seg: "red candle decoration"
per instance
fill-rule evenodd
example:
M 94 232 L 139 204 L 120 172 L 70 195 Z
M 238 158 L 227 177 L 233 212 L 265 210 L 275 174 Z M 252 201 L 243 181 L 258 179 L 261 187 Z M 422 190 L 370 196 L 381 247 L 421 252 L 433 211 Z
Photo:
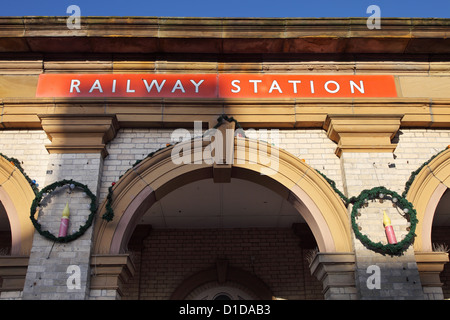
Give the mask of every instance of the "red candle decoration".
M 389 244 L 396 244 L 397 242 L 395 234 L 393 228 L 391 224 L 391 220 L 390 219 L 386 213 L 386 211 L 383 211 L 383 223 L 385 227 L 385 231 L 388 241 Z
M 69 208 L 69 204 L 67 203 L 63 211 L 62 217 L 61 219 L 59 232 L 58 237 L 63 237 L 67 236 L 67 232 L 69 224 L 69 217 L 70 213 Z

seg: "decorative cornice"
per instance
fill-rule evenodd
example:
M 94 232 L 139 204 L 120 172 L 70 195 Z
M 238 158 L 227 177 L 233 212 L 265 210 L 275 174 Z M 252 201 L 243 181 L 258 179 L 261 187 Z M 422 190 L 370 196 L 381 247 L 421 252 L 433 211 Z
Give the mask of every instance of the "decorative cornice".
M 29 257 L 27 256 L 2 256 L 0 259 L 0 279 L 3 279 L 0 282 L 0 292 L 11 291 L 22 291 L 24 286 L 25 281 L 25 277 L 27 272 Z
M 420 277 L 421 282 L 422 286 L 427 287 L 440 287 L 443 285 L 440 278 L 440 274 L 443 270 L 445 264 L 449 262 L 448 252 L 415 252 L 415 255 Z
M 38 115 L 44 130 L 52 143 L 45 146 L 50 153 L 101 153 L 103 157 L 107 157 L 106 144 L 114 138 L 119 127 L 116 116 L 103 114 L 99 115 L 91 114 L 87 115 L 55 114 L 48 114 L 44 115 Z
M 326 297 L 329 295 L 333 295 L 333 288 L 354 288 L 356 294 L 355 281 L 355 264 L 356 262 L 354 253 L 350 252 L 348 253 L 340 252 L 338 253 L 317 253 L 316 255 L 310 264 L 310 268 L 311 274 L 315 276 L 323 285 L 323 291 Z
M 362 115 L 328 115 L 323 128 L 327 131 L 328 138 L 337 143 L 336 155 L 340 157 L 343 152 L 393 152 L 396 147 L 391 141 L 399 129 L 403 115 L 397 115 L 393 114 L 385 115 L 372 114 Z
M 322 128 L 328 115 L 344 114 L 352 116 L 372 114 L 376 108 L 378 114 L 402 114 L 401 127 L 417 127 L 421 128 L 450 127 L 449 115 L 450 99 L 433 99 L 407 98 L 385 99 L 265 99 L 180 99 L 170 98 L 104 99 L 93 99 L 81 98 L 69 100 L 65 99 L 5 98 L 0 101 L 3 112 L 0 123 L 0 128 L 10 129 L 17 128 L 43 128 L 39 115 L 65 114 L 73 116 L 115 115 L 121 127 L 140 127 L 144 126 L 161 127 L 176 127 L 193 126 L 194 121 L 202 121 L 206 123 L 214 122 L 220 114 L 225 113 L 239 120 L 240 124 L 246 128 L 297 128 L 301 127 Z
M 124 254 L 120 255 L 91 255 L 91 271 L 90 290 L 116 290 L 119 295 L 122 296 L 122 285 L 128 281 L 135 273 L 135 267 L 128 254 Z
M 182 52 L 201 53 L 391 53 L 399 54 L 436 53 L 444 54 L 450 52 L 450 46 L 447 37 L 450 23 L 448 19 L 386 18 L 381 19 L 382 29 L 373 30 L 367 29 L 367 18 L 197 18 L 157 17 L 81 17 L 81 29 L 67 29 L 67 16 L 59 17 L 0 17 L 0 47 L 9 52 L 51 52 L 72 53 L 76 52 L 119 53 Z

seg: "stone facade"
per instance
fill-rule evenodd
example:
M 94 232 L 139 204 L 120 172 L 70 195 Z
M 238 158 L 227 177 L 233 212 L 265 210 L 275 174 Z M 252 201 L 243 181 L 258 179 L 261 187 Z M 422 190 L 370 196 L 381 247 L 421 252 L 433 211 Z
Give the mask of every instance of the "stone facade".
M 324 130 L 313 129 L 293 130 L 279 129 L 279 147 L 304 160 L 312 167 L 322 172 L 328 177 L 336 182 L 336 187 L 349 196 L 356 196 L 364 189 L 382 185 L 399 193 L 403 192 L 406 182 L 409 178 L 411 173 L 436 154 L 446 148 L 450 139 L 450 131 L 441 129 L 402 129 L 399 135 L 397 148 L 394 153 L 346 153 L 340 158 L 333 154 L 337 145 L 328 139 Z M 74 171 L 73 179 L 82 181 L 86 178 L 101 180 L 90 182 L 89 186 L 100 188 L 99 203 L 105 199 L 110 185 L 121 177 L 136 161 L 144 159 L 147 155 L 173 142 L 171 136 L 175 129 L 142 129 L 124 128 L 119 131 L 114 139 L 107 145 L 108 155 L 104 160 L 98 159 L 89 159 L 89 155 L 67 155 L 67 160 L 57 159 L 52 160 L 45 147 L 49 142 L 42 130 L 24 130 L 4 131 L 0 132 L 0 146 L 3 153 L 21 160 L 24 170 L 42 186 L 51 183 L 47 178 L 46 172 L 60 168 L 63 163 L 68 165 L 63 172 L 59 171 L 59 177 L 53 178 L 53 182 L 68 176 L 66 170 Z M 100 174 L 96 175 L 98 169 Z
M 450 134 L 447 130 L 435 129 L 413 129 L 403 130 L 395 154 L 351 153 L 345 153 L 340 159 L 334 154 L 335 144 L 326 137 L 325 130 L 279 130 L 280 147 L 299 157 L 337 182 L 337 187 L 350 195 L 381 184 L 401 193 L 410 173 L 438 151 L 445 148 Z M 0 133 L 2 148 L 9 156 L 24 159 L 23 166 L 30 175 L 36 174 L 39 185 L 49 184 L 64 177 L 87 183 L 92 190 L 99 190 L 99 203 L 105 200 L 108 187 L 129 169 L 135 161 L 143 159 L 148 154 L 171 143 L 171 129 L 121 129 L 107 147 L 108 155 L 104 160 L 94 154 L 46 154 L 44 145 L 48 142 L 43 131 L 5 131 Z M 142 251 L 132 252 L 138 273 L 125 286 L 122 299 L 168 299 L 171 293 L 185 277 L 214 263 L 214 257 L 220 255 L 217 248 L 211 248 L 211 243 L 219 241 L 206 231 L 154 231 L 144 242 Z M 73 244 L 55 244 L 39 235 L 35 236 L 22 298 L 73 298 L 108 299 L 117 295 L 115 290 L 89 290 L 90 257 L 92 233 L 88 233 Z M 375 299 L 390 299 L 394 296 L 401 299 L 425 299 L 421 285 L 413 251 L 409 250 L 403 257 L 385 257 L 366 249 L 358 240 L 354 239 L 356 258 L 356 281 L 360 298 Z M 318 287 L 317 279 L 311 277 L 305 252 L 312 248 L 295 248 L 298 241 L 294 235 L 290 235 L 293 251 L 283 264 L 276 255 L 283 249 L 275 247 L 273 252 L 267 253 L 269 264 L 277 261 L 278 267 L 262 264 L 255 273 L 272 285 L 276 297 L 287 299 L 323 299 L 323 295 Z M 233 248 L 228 254 L 236 265 L 241 265 L 246 269 L 252 269 L 250 249 L 254 242 L 259 244 L 255 249 L 260 255 L 264 247 L 262 241 L 275 245 L 282 243 L 286 247 L 286 240 L 270 240 L 268 234 L 287 236 L 293 231 L 272 230 L 224 231 L 227 241 L 239 240 L 240 245 L 231 243 L 226 247 Z M 359 220 L 361 228 L 368 231 L 374 241 L 386 241 L 383 227 L 380 223 L 380 210 L 387 209 L 395 227 L 396 234 L 400 239 L 406 232 L 407 223 L 391 205 L 372 204 Z M 74 265 L 83 266 L 84 291 L 67 292 L 67 266 Z M 203 254 L 197 253 L 203 259 L 196 263 L 186 261 L 175 251 L 178 243 L 188 243 L 188 238 L 199 243 L 183 250 L 183 254 L 191 256 L 193 249 L 216 253 L 207 260 Z M 380 266 L 382 290 L 367 289 L 366 282 L 370 275 L 367 268 L 372 265 Z M 45 214 L 53 217 L 53 230 L 58 228 L 60 215 L 65 204 L 55 201 Z M 169 253 L 173 257 L 178 257 L 174 264 L 179 265 L 183 272 L 158 274 L 157 270 L 165 270 L 173 264 L 168 257 L 157 256 Z M 88 214 L 89 201 L 78 194 L 75 202 L 80 206 L 85 206 L 84 215 Z M 436 236 L 440 243 L 448 243 L 445 231 Z M 17 298 L 13 292 L 4 292 L 2 296 L 7 299 Z M 243 250 L 245 254 L 244 261 L 239 262 L 238 252 Z M 444 290 L 447 286 L 445 271 L 442 275 Z M 149 261 L 163 261 L 161 267 Z M 247 240 L 243 240 L 245 234 L 254 234 Z M 277 281 L 269 280 L 277 274 Z M 285 284 L 280 280 L 287 276 Z M 243 232 L 239 237 L 235 232 Z M 143 286 L 140 290 L 137 281 Z
M 120 19 L 86 18 L 82 30 L 61 33 L 65 18 L 13 18 L 2 17 L 0 25 L 0 154 L 0 266 L 0 299 L 154 300 L 211 298 L 225 290 L 234 298 L 257 299 L 378 299 L 442 300 L 450 298 L 450 273 L 448 259 L 450 220 L 446 211 L 450 181 L 450 119 L 450 64 L 447 46 L 448 23 L 434 20 L 389 19 L 378 33 L 368 31 L 364 20 L 140 18 Z M 228 74 L 242 75 L 357 76 L 389 75 L 396 97 L 263 97 L 257 98 L 189 97 L 37 97 L 39 75 L 120 74 L 194 75 L 206 74 L 210 76 Z M 381 185 L 401 195 L 412 172 L 419 170 L 406 198 L 415 206 L 419 219 L 414 242 L 399 256 L 373 252 L 357 239 L 351 225 L 352 204 L 344 203 L 338 192 L 351 199 L 363 191 Z M 95 222 L 80 238 L 69 242 L 50 241 L 36 231 L 29 218 L 33 194 L 31 178 L 41 188 L 67 178 L 86 185 L 96 198 Z M 197 227 L 209 219 L 223 220 L 224 197 L 208 215 L 195 216 L 204 203 L 210 202 L 208 190 L 191 200 L 181 193 L 172 210 L 178 209 L 178 227 L 147 224 L 144 218 L 155 214 L 149 211 L 173 192 L 194 191 L 199 180 L 238 187 L 235 179 L 246 181 L 248 189 L 234 195 L 236 227 Z M 225 138 L 223 148 L 215 150 L 211 157 L 224 150 L 235 150 L 236 162 L 176 166 L 168 154 L 175 149 L 172 133 L 181 128 L 187 137 L 181 145 L 195 144 L 195 122 L 201 123 L 203 132 L 216 126 L 221 115 L 234 117 L 218 130 L 243 128 L 247 136 L 244 140 Z M 65 204 L 70 204 L 70 233 L 74 233 L 90 216 L 91 200 L 82 192 L 64 186 L 45 198 L 35 216 L 43 228 L 57 233 Z M 382 217 L 385 210 L 400 242 L 412 225 L 390 199 L 376 199 L 361 209 L 357 227 L 373 241 L 387 243 Z M 268 178 L 257 170 L 268 168 L 269 155 L 278 154 L 280 170 Z M 242 154 L 256 156 L 261 147 L 271 151 L 252 162 L 238 163 Z M 276 200 L 279 206 L 268 211 L 263 194 Z M 115 219 L 108 221 L 101 216 L 113 207 Z M 194 155 L 209 149 L 204 140 Z M 267 217 L 277 214 L 277 223 L 267 224 Z M 183 220 L 183 210 L 190 211 L 191 220 Z M 18 159 L 23 173 L 9 160 Z M 266 130 L 276 132 L 276 136 L 265 136 Z M 194 200 L 195 204 L 186 209 L 183 205 Z M 265 221 L 265 227 L 253 227 Z

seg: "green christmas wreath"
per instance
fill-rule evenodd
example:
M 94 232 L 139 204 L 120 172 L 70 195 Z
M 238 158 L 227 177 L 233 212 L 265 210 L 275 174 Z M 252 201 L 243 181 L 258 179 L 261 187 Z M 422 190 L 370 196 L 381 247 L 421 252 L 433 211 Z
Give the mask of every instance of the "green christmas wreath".
M 401 255 L 413 243 L 415 236 L 415 232 L 418 221 L 415 210 L 410 202 L 395 192 L 380 186 L 382 187 L 376 187 L 369 190 L 363 190 L 358 197 L 354 199 L 351 215 L 351 224 L 356 237 L 369 249 L 382 254 L 397 255 Z M 358 210 L 371 200 L 375 200 L 376 199 L 383 199 L 390 200 L 404 212 L 406 218 L 410 223 L 409 232 L 401 241 L 395 244 L 388 244 L 384 245 L 380 242 L 376 243 L 370 240 L 368 236 L 361 233 L 357 224 L 356 219 L 359 214 Z
M 53 241 L 58 242 L 64 243 L 72 241 L 78 238 L 85 233 L 87 229 L 91 226 L 95 215 L 97 210 L 96 197 L 90 190 L 87 186 L 78 182 L 71 180 L 61 180 L 44 187 L 41 191 L 37 193 L 35 198 L 32 203 L 30 211 L 30 218 L 36 230 L 43 236 L 48 239 Z M 54 235 L 50 232 L 46 230 L 42 230 L 42 226 L 40 224 L 35 218 L 36 211 L 41 202 L 44 195 L 53 192 L 56 188 L 60 187 L 68 185 L 72 188 L 78 188 L 84 191 L 91 200 L 90 207 L 90 214 L 85 224 L 81 226 L 78 231 L 72 234 L 68 235 L 64 237 L 58 237 Z

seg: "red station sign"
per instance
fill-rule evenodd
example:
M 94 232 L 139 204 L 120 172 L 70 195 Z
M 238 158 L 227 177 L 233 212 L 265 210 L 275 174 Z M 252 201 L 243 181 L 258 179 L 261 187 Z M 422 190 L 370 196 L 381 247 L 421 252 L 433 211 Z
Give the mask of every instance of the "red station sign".
M 249 74 L 40 74 L 36 93 L 36 97 L 147 97 L 174 98 L 323 98 L 376 97 L 398 97 L 394 77 L 389 75 L 329 75 Z

